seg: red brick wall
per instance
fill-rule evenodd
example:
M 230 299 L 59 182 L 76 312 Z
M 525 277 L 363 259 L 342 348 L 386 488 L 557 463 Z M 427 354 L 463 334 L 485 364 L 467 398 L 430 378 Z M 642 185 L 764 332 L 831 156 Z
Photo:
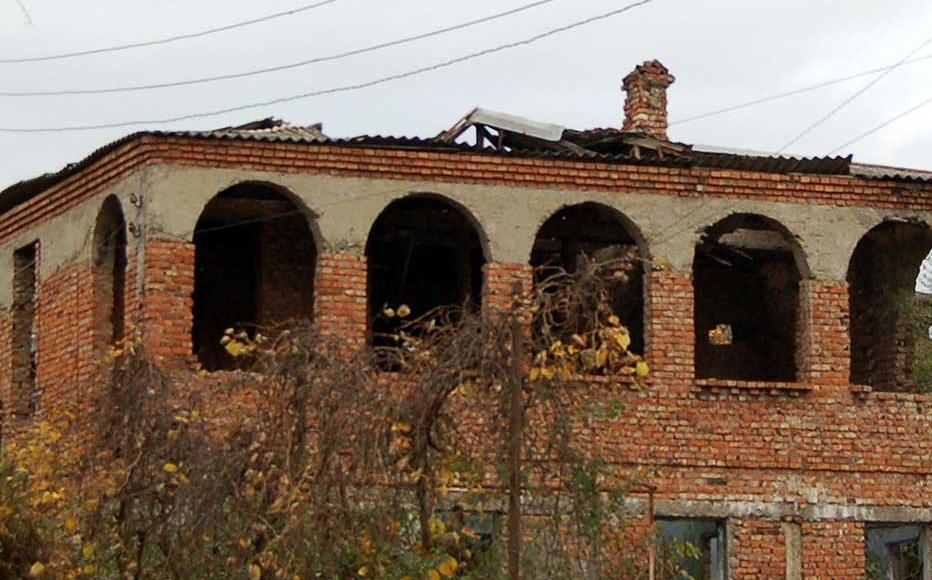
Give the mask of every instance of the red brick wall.
M 806 313 L 803 323 L 808 325 L 801 345 L 800 379 L 817 385 L 828 386 L 846 385 L 849 380 L 850 357 L 849 342 L 849 330 L 848 285 L 844 282 L 805 280 L 802 285 L 801 299 Z
M 144 343 L 151 357 L 169 367 L 185 368 L 195 360 L 192 353 L 192 319 L 194 276 L 194 245 L 186 242 L 151 240 L 146 244 L 143 304 L 143 323 Z
M 645 312 L 646 330 L 647 360 L 652 365 L 654 380 L 665 383 L 675 389 L 681 390 L 690 384 L 694 376 L 694 357 L 695 345 L 693 284 L 689 274 L 670 270 L 659 270 L 647 274 L 647 296 Z
M 41 417 L 47 415 L 50 410 L 83 401 L 82 389 L 96 372 L 101 362 L 94 348 L 94 276 L 88 265 L 72 265 L 58 268 L 44 278 L 40 278 L 38 296 L 37 329 L 38 342 L 37 381 L 39 397 L 37 414 Z
M 689 273 L 661 270 L 646 275 L 647 356 L 654 372 L 648 390 L 621 392 L 624 408 L 619 418 L 592 420 L 585 433 L 591 440 L 587 448 L 624 471 L 639 467 L 650 469 L 659 500 L 758 501 L 800 505 L 818 503 L 932 507 L 925 489 L 932 484 L 932 416 L 928 411 L 932 396 L 890 393 L 859 395 L 848 392 L 848 292 L 844 282 L 806 281 L 802 292 L 805 316 L 801 384 L 797 385 L 695 383 L 693 365 L 695 345 L 693 288 Z M 133 142 L 37 198 L 0 216 L 0 240 L 68 208 L 144 163 L 173 162 L 180 164 L 298 172 L 692 196 L 700 182 L 709 197 L 932 210 L 932 186 L 922 189 L 883 182 L 843 178 L 615 165 L 365 148 L 150 138 Z M 93 375 L 97 362 L 93 354 L 93 276 L 88 266 L 68 264 L 39 280 L 39 405 L 46 409 L 66 400 L 80 398 L 79 385 Z M 137 289 L 137 254 L 131 243 L 127 271 L 127 321 L 143 322 L 147 349 L 167 366 L 186 367 L 192 362 L 191 317 L 195 247 L 183 241 L 149 240 L 145 247 L 144 292 Z M 324 332 L 345 338 L 349 347 L 364 345 L 367 331 L 366 258 L 348 253 L 323 251 L 318 257 L 315 282 L 315 315 Z M 832 521 L 803 524 L 804 566 L 808 578 L 850 578 L 863 568 L 863 523 Z M 734 519 L 734 577 L 778 577 L 786 559 L 779 522 Z M 488 308 L 510 304 L 512 283 L 530 284 L 530 270 L 525 264 L 486 264 L 483 301 Z M 11 408 L 9 316 L 0 316 L 0 377 L 5 408 Z
M 532 268 L 527 264 L 506 263 L 486 263 L 483 267 L 484 280 L 482 301 L 484 306 L 490 309 L 506 309 L 512 307 L 514 300 L 514 292 L 516 288 L 520 293 L 529 290 L 533 282 Z
M 834 580 L 844 578 L 862 578 L 864 574 L 865 562 L 864 537 L 864 526 L 861 522 L 838 521 L 826 521 L 824 522 L 804 522 L 802 526 L 803 540 L 803 575 L 808 580 Z
M 780 522 L 744 519 L 729 519 L 727 523 L 730 543 L 728 547 L 730 578 L 744 580 L 765 580 L 784 579 L 786 574 L 786 545 L 784 532 Z
M 314 310 L 322 333 L 330 336 L 343 337 L 350 348 L 359 348 L 366 344 L 368 318 L 366 257 L 347 253 L 322 252 L 318 256 L 315 290 L 316 303 Z

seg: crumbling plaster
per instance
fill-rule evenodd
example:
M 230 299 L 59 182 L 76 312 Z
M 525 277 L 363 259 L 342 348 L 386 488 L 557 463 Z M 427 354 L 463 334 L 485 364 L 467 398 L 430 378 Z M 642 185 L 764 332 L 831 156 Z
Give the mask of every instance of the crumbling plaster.
M 243 181 L 257 181 L 278 185 L 299 198 L 314 217 L 319 246 L 325 250 L 363 253 L 370 228 L 381 211 L 394 199 L 414 193 L 429 193 L 447 197 L 467 210 L 479 226 L 489 261 L 527 263 L 538 228 L 560 207 L 588 201 L 604 204 L 620 212 L 636 225 L 652 258 L 665 258 L 678 272 L 691 270 L 695 245 L 706 227 L 735 213 L 758 213 L 779 222 L 795 235 L 810 271 L 803 274 L 822 280 L 845 280 L 851 255 L 860 237 L 885 219 L 912 219 L 932 223 L 932 214 L 859 207 L 842 207 L 705 197 L 688 198 L 657 195 L 474 185 L 439 182 L 388 180 L 337 177 L 317 174 L 279 174 L 244 170 L 165 166 L 147 168 L 148 230 L 155 237 L 190 240 L 198 218 L 205 205 L 216 193 Z

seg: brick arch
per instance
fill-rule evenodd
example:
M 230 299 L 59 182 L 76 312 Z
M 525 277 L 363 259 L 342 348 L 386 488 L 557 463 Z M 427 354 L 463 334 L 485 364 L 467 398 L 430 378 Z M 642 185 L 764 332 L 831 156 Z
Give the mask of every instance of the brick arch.
M 851 382 L 873 386 L 875 390 L 901 391 L 914 389 L 918 381 L 925 382 L 932 378 L 915 376 L 915 360 L 932 358 L 932 348 L 924 337 L 930 322 L 925 302 L 916 299 L 913 293 L 920 264 L 932 248 L 932 228 L 924 221 L 918 220 L 885 220 L 875 225 L 860 238 L 851 254 L 847 274 L 849 297 Z
M 778 221 L 760 214 L 733 213 L 706 228 L 695 247 L 693 265 L 695 352 L 695 373 L 699 379 L 729 379 L 763 381 L 796 381 L 802 376 L 807 359 L 808 343 L 807 305 L 803 298 L 807 281 L 811 276 L 801 245 L 789 230 Z
M 392 200 L 379 214 L 371 226 L 366 242 L 368 302 L 368 333 L 370 342 L 378 346 L 384 336 L 391 333 L 399 322 L 383 315 L 385 306 L 396 308 L 404 303 L 410 308 L 412 317 L 420 316 L 436 308 L 465 306 L 478 309 L 482 301 L 483 267 L 490 261 L 487 239 L 476 218 L 461 204 L 444 196 L 431 193 L 416 193 Z
M 212 370 L 231 368 L 235 362 L 219 343 L 226 328 L 241 328 L 249 333 L 273 331 L 282 325 L 313 318 L 314 286 L 319 246 L 311 213 L 298 197 L 280 186 L 258 181 L 243 181 L 223 190 L 206 203 L 192 234 L 195 251 L 195 263 L 192 338 L 193 351 L 205 369 Z
M 581 258 L 597 261 L 619 260 L 628 266 L 627 276 L 612 285 L 612 309 L 620 317 L 631 333 L 631 347 L 634 352 L 645 352 L 645 311 L 646 303 L 645 264 L 650 255 L 645 238 L 636 224 L 616 208 L 596 202 L 587 201 L 565 205 L 550 214 L 537 230 L 528 263 L 534 268 L 535 281 L 555 271 L 575 272 Z M 590 323 L 584 315 L 575 323 L 588 327 Z
M 125 319 L 127 251 L 127 227 L 121 202 L 115 195 L 110 195 L 104 200 L 97 215 L 93 237 L 92 261 L 94 282 L 94 342 L 96 349 L 100 350 L 123 339 L 125 330 Z
M 801 277 L 805 279 L 813 277 L 809 263 L 809 259 L 804 248 L 803 241 L 780 221 L 763 214 L 748 212 L 735 212 L 723 217 L 704 229 L 701 233 L 699 243 L 703 239 L 724 234 L 741 225 L 742 221 L 750 218 L 758 220 L 782 236 L 792 252 L 797 269 Z
M 233 190 L 249 187 L 263 189 L 273 192 L 294 206 L 295 215 L 302 215 L 306 221 L 317 248 L 325 247 L 318 222 L 320 214 L 311 208 L 304 199 L 289 188 L 275 182 L 264 180 L 240 180 L 225 187 L 221 190 L 205 199 L 201 205 L 198 214 L 198 221 L 211 204 L 219 197 Z M 197 225 L 189 231 L 188 241 L 193 243 Z
M 606 220 L 614 221 L 624 232 L 638 248 L 639 257 L 645 260 L 651 259 L 651 252 L 647 240 L 639 226 L 623 212 L 617 208 L 607 204 L 594 201 L 583 201 L 577 203 L 565 204 L 557 208 L 548 214 L 538 227 L 535 234 L 535 242 L 539 236 L 541 231 L 551 220 L 561 214 L 581 210 L 602 214 Z
M 372 229 L 376 223 L 392 205 L 403 200 L 418 199 L 427 200 L 442 204 L 456 211 L 466 220 L 476 233 L 482 253 L 483 259 L 487 262 L 494 262 L 494 254 L 490 240 L 485 228 L 475 211 L 462 201 L 449 195 L 428 191 L 413 191 L 401 196 L 391 198 L 378 212 L 370 227 L 366 240 L 366 250 L 368 250 Z

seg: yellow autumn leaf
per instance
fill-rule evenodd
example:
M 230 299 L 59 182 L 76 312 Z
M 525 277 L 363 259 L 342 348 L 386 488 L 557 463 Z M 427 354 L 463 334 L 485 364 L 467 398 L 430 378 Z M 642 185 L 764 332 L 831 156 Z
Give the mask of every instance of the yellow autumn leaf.
M 249 564 L 248 570 L 249 576 L 251 580 L 260 580 L 262 573 L 261 567 L 256 564 Z
M 441 576 L 439 572 L 436 570 L 432 569 L 427 572 L 427 576 L 428 580 L 441 580 Z
M 539 379 L 541 372 L 539 368 L 538 367 L 534 367 L 530 369 L 529 376 L 529 380 L 531 381 L 535 381 Z
M 168 473 L 174 473 L 176 472 L 178 468 L 177 467 L 174 463 L 168 462 L 163 465 L 163 470 Z
M 410 308 L 407 304 L 403 304 L 398 307 L 396 314 L 402 318 L 409 316 L 411 312 Z
M 233 357 L 238 357 L 246 354 L 249 350 L 246 345 L 241 342 L 233 340 L 224 345 L 225 350 Z
M 360 567 L 357 572 L 359 576 L 363 577 L 367 576 L 368 572 L 368 568 L 365 566 Z
M 456 559 L 450 557 L 442 563 L 437 567 L 438 572 L 445 578 L 451 578 L 455 576 L 458 567 L 458 563 Z
M 540 374 L 543 378 L 548 379 L 548 380 L 553 378 L 554 374 L 552 370 L 550 368 L 546 367 L 542 367 L 540 370 Z
M 82 546 L 82 555 L 86 558 L 90 558 L 94 556 L 95 552 L 95 548 L 93 544 L 88 543 Z
M 636 374 L 640 377 L 646 377 L 649 373 L 649 367 L 647 363 L 643 361 L 638 361 L 635 368 L 636 370 Z
M 45 571 L 45 566 L 40 562 L 36 562 L 30 567 L 29 574 L 32 577 L 38 577 L 42 576 Z
M 631 339 L 630 335 L 626 332 L 620 332 L 615 335 L 615 340 L 618 345 L 622 349 L 627 350 L 631 343 Z
M 596 367 L 601 368 L 605 367 L 608 361 L 608 351 L 603 347 L 597 351 L 596 356 Z
M 72 532 L 77 528 L 78 523 L 76 519 L 72 517 L 68 517 L 64 525 L 67 531 Z
M 609 325 L 614 326 L 619 326 L 620 324 L 620 319 L 615 315 L 613 314 L 608 317 L 607 321 Z
M 391 430 L 403 433 L 407 433 L 411 432 L 412 428 L 410 424 L 403 422 L 397 422 L 392 425 Z

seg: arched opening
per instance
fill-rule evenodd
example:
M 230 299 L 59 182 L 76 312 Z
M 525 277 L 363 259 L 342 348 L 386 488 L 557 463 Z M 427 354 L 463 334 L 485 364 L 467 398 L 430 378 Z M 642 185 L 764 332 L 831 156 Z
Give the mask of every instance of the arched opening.
M 856 384 L 870 385 L 879 390 L 909 390 L 919 384 L 927 386 L 932 382 L 932 341 L 928 339 L 929 303 L 914 297 L 914 285 L 920 265 L 932 246 L 932 230 L 926 225 L 901 222 L 885 222 L 875 227 L 862 237 L 852 255 L 848 269 L 851 348 L 851 381 Z
M 405 304 L 410 310 L 409 321 L 438 308 L 452 307 L 452 311 L 464 306 L 474 310 L 480 307 L 482 288 L 482 270 L 485 258 L 479 234 L 470 217 L 462 210 L 448 201 L 434 196 L 417 195 L 403 198 L 390 203 L 372 225 L 367 243 L 370 340 L 374 346 L 393 346 L 391 337 L 403 322 L 398 316 L 390 317 L 384 315 L 386 308 L 396 309 Z
M 629 330 L 631 340 L 630 351 L 643 354 L 644 345 L 644 259 L 634 229 L 621 214 L 609 207 L 594 203 L 584 203 L 562 208 L 551 216 L 539 229 L 531 252 L 531 264 L 535 269 L 535 282 L 560 271 L 574 274 L 585 261 L 617 264 L 622 274 L 612 279 L 609 290 L 612 310 Z M 591 322 L 585 315 L 578 320 L 567 321 L 567 333 L 583 333 L 590 328 Z
M 800 283 L 805 269 L 799 248 L 784 227 L 768 218 L 751 214 L 734 214 L 708 229 L 696 248 L 693 273 L 695 304 L 695 372 L 697 378 L 773 381 L 796 381 L 798 369 L 798 349 L 803 341 L 800 337 Z
M 94 247 L 93 251 L 95 310 L 95 345 L 99 351 L 123 339 L 125 324 L 125 298 L 127 255 L 127 239 L 126 224 L 120 201 L 114 196 L 108 196 L 104 202 L 98 214 L 94 232 Z
M 270 329 L 289 321 L 311 318 L 314 298 L 313 288 L 316 260 L 316 246 L 306 212 L 278 188 L 262 183 L 242 183 L 221 192 L 207 204 L 197 223 L 194 235 L 195 253 L 195 275 L 192 342 L 194 351 L 203 367 L 210 371 L 234 368 L 234 360 L 219 343 L 226 328 L 237 328 L 253 334 L 258 327 Z

